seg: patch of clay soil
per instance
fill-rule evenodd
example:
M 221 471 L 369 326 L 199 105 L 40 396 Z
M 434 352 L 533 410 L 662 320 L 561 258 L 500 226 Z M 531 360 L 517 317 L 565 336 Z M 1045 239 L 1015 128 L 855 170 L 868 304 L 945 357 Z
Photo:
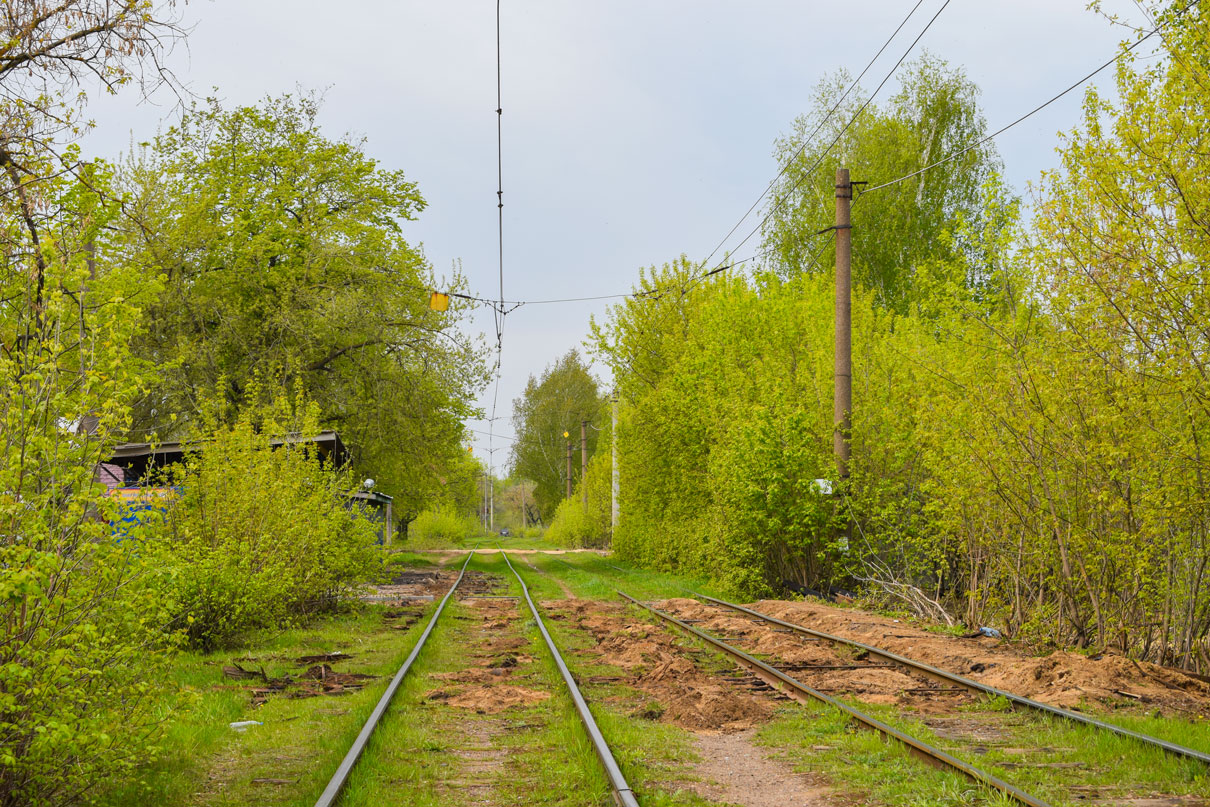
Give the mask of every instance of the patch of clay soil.
M 869 644 L 1043 703 L 1072 709 L 1085 702 L 1119 706 L 1125 701 L 1176 711 L 1210 716 L 1210 685 L 1180 671 L 1109 654 L 1093 658 L 1063 650 L 1036 657 L 995 638 L 958 638 L 926 631 L 905 623 L 856 609 L 839 608 L 816 603 L 764 600 L 749 606 L 755 610 L 812 629 Z M 677 598 L 656 605 L 680 617 L 694 620 L 703 630 L 728 632 L 745 637 L 745 646 L 790 662 L 827 663 L 821 659 L 836 654 L 826 642 L 799 641 L 793 634 L 775 632 L 768 626 L 755 624 L 750 618 L 693 600 Z M 852 686 L 855 693 L 862 693 L 859 676 L 870 689 L 876 683 L 889 689 L 922 686 L 918 681 L 894 669 L 879 669 L 871 679 L 866 671 L 834 671 L 827 676 L 837 688 Z
M 468 709 L 483 714 L 496 714 L 510 708 L 528 705 L 550 699 L 550 693 L 506 684 L 488 684 L 481 686 L 471 686 L 463 688 L 455 693 L 450 693 L 440 689 L 426 694 L 426 700 L 439 701 L 456 708 Z
M 574 653 L 591 657 L 599 663 L 619 668 L 625 673 L 615 681 L 643 692 L 648 700 L 633 709 L 636 713 L 696 731 L 738 732 L 767 721 L 772 715 L 775 703 L 771 697 L 755 693 L 699 669 L 685 649 L 677 644 L 672 634 L 628 616 L 623 605 L 586 600 L 566 601 L 543 602 L 542 607 L 552 618 L 566 621 L 591 634 L 596 645 Z
M 434 568 L 433 570 L 404 570 L 395 574 L 390 583 L 372 587 L 363 595 L 362 599 L 375 602 L 395 603 L 412 602 L 419 600 L 427 601 L 442 598 L 457 577 L 457 571 Z
M 527 643 L 516 633 L 516 623 L 519 618 L 516 601 L 512 599 L 463 599 L 461 603 L 474 613 L 474 618 L 480 621 L 475 640 L 467 656 L 470 666 L 460 670 L 432 675 L 435 680 L 447 682 L 449 686 L 428 692 L 424 697 L 428 701 L 483 714 L 497 714 L 511 708 L 522 707 L 549 699 L 550 693 L 509 683 L 510 677 L 534 663 L 533 657 L 516 651 Z
M 829 788 L 813 782 L 810 776 L 796 773 L 784 762 L 767 756 L 765 751 L 752 742 L 752 730 L 728 734 L 702 734 L 694 738 L 701 758 L 694 771 L 700 781 L 690 786 L 699 795 L 710 800 L 747 807 L 803 807 L 835 804 Z

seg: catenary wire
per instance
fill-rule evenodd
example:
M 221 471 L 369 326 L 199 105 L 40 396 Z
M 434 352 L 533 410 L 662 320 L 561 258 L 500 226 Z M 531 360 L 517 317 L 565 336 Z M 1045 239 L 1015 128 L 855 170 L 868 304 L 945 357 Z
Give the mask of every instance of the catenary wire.
M 701 265 L 708 265 L 721 248 L 766 197 L 778 181 L 788 171 L 794 160 L 801 156 L 811 141 L 840 107 L 874 64 L 881 56 L 919 8 L 925 0 L 917 0 L 916 3 L 859 74 L 851 83 L 829 111 L 822 117 L 813 131 L 805 138 L 797 151 L 786 161 L 779 171 L 743 215 L 703 261 Z
M 1041 104 L 994 132 L 967 146 L 915 171 L 868 188 L 857 197 L 899 184 L 956 159 L 988 142 L 1031 117 L 1065 96 L 1117 62 L 1121 57 L 1131 52 L 1161 31 L 1163 26 L 1159 26 L 1133 42 L 1107 61 Z M 1176 16 L 1182 15 L 1197 2 L 1194 0 L 1179 11 Z
M 761 220 L 736 246 L 737 250 L 750 240 L 789 199 L 798 187 L 820 164 L 866 109 L 902 64 L 945 9 L 947 8 L 951 0 L 946 0 L 904 52 L 896 63 L 836 136 L 820 154 L 813 164 L 801 173 L 781 197 L 770 206 L 769 210 Z

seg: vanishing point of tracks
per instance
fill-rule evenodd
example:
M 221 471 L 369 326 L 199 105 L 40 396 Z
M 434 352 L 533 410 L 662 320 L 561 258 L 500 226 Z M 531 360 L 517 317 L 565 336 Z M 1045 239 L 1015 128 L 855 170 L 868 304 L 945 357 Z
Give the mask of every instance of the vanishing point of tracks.
M 671 614 L 618 590 L 616 594 L 662 621 L 704 642 L 749 672 L 764 685 L 800 702 L 817 701 L 839 710 L 862 727 L 873 730 L 904 745 L 913 754 L 934 765 L 950 769 L 1023 805 L 1050 807 L 1044 801 L 995 776 L 794 678 L 794 665 L 775 666 L 695 626 Z M 961 692 L 1002 699 L 1014 707 L 1077 723 L 1095 730 L 1111 733 L 1176 756 L 1210 765 L 1210 755 L 1080 714 L 997 689 L 877 647 L 808 628 L 730 602 L 694 593 L 699 602 L 745 616 L 755 623 L 811 640 L 846 647 L 883 663 L 877 666 L 894 666 L 944 692 Z M 527 607 L 573 702 L 582 725 L 606 774 L 616 802 L 624 807 L 639 805 L 605 740 L 583 696 L 545 624 L 524 580 L 505 553 L 500 553 L 518 582 Z M 462 582 L 475 551 L 470 552 L 456 579 L 439 603 L 412 650 L 392 680 L 315 806 L 334 806 L 391 700 L 429 638 L 447 603 Z

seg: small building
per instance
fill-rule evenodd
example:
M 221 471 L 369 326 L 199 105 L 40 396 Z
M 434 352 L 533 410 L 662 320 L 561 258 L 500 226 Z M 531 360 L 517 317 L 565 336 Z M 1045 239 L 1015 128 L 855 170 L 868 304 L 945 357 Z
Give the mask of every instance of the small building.
M 375 524 L 378 536 L 378 543 L 384 546 L 390 546 L 393 538 L 393 497 L 373 491 L 357 491 L 347 494 L 346 505 L 350 510 L 360 510 L 365 518 Z
M 125 485 L 141 482 L 153 471 L 184 461 L 186 454 L 199 449 L 204 443 L 200 441 L 168 441 L 159 443 L 127 443 L 116 446 L 110 459 L 101 465 L 117 466 L 122 469 Z M 340 468 L 348 462 L 349 454 L 339 435 L 334 430 L 324 430 L 313 436 L 294 433 L 282 438 L 272 438 L 269 445 L 276 447 L 288 444 L 299 444 L 310 443 L 314 445 L 320 457 L 334 468 Z
M 155 471 L 184 461 L 188 453 L 202 449 L 204 441 L 170 441 L 158 443 L 127 443 L 116 446 L 110 459 L 97 465 L 96 479 L 111 488 L 111 496 L 130 503 L 150 499 L 140 510 L 161 509 L 164 505 L 158 498 L 160 481 L 153 476 Z M 346 495 L 345 504 L 350 510 L 356 510 L 375 525 L 380 545 L 389 546 L 393 537 L 393 500 L 391 496 L 373 491 L 355 491 Z M 346 466 L 351 456 L 336 431 L 325 430 L 311 436 L 295 433 L 269 440 L 271 447 L 311 443 L 323 461 L 335 469 Z M 140 489 L 147 492 L 150 496 L 139 495 Z

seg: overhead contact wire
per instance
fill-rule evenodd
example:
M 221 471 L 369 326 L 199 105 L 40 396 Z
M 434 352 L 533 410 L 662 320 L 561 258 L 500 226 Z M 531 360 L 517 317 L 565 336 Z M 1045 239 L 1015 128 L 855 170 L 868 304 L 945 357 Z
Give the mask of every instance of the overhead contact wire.
M 998 137 L 1072 92 L 1115 63 L 1123 56 L 1132 52 L 1139 46 L 1160 32 L 1164 26 L 1157 26 L 1095 69 L 1044 102 L 996 131 L 967 146 L 915 171 L 866 189 L 859 197 L 872 192 L 896 185 L 925 173 L 935 168 L 952 161 Z M 1180 10 L 1176 16 L 1182 15 L 1196 4 L 1196 0 Z
M 802 182 L 815 170 L 872 102 L 937 19 L 948 6 L 951 0 L 946 0 L 904 52 L 896 63 L 866 100 L 819 156 L 814 163 L 800 174 L 778 201 L 773 204 L 760 222 L 736 247 L 737 250 L 750 240 L 789 199 Z
M 776 183 L 788 171 L 790 166 L 805 150 L 807 146 L 839 108 L 874 64 L 881 56 L 919 8 L 925 0 L 917 0 L 915 5 L 900 23 L 834 105 L 820 120 L 815 129 L 805 138 L 797 151 L 785 164 L 743 215 L 701 264 L 706 266 L 727 241 L 765 198 L 774 187 Z

